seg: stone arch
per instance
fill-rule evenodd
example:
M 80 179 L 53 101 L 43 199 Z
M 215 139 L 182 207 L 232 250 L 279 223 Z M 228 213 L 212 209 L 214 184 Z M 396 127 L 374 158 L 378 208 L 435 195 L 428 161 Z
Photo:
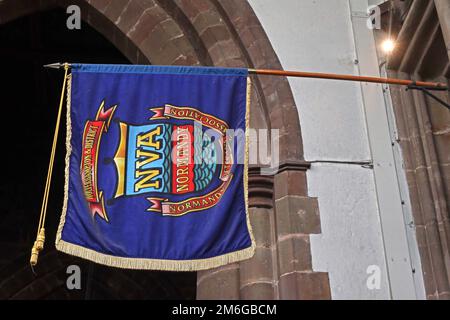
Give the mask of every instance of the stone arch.
M 251 127 L 257 129 L 280 129 L 279 158 L 281 165 L 279 172 L 274 176 L 261 176 L 258 168 L 251 168 L 250 173 L 249 197 L 251 210 L 250 214 L 257 244 L 256 256 L 247 261 L 204 272 L 199 272 L 197 282 L 197 298 L 297 299 L 330 298 L 330 293 L 327 273 L 312 272 L 309 233 L 321 233 L 317 201 L 307 197 L 306 171 L 309 165 L 304 161 L 300 126 L 298 113 L 289 83 L 285 77 L 253 76 L 252 101 L 250 115 Z M 112 43 L 133 63 L 140 64 L 179 65 L 201 65 L 274 69 L 282 69 L 280 62 L 256 15 L 246 0 L 129 0 L 125 2 L 109 0 L 2 0 L 0 4 L 0 24 L 33 12 L 75 4 L 80 6 L 83 19 Z M 300 221 L 297 212 L 303 212 Z
M 173 1 L 151 0 L 129 1 L 124 5 L 122 1 L 102 0 L 45 0 L 41 1 L 21 0 L 5 0 L 0 3 L 0 24 L 33 12 L 59 7 L 65 8 L 72 3 L 80 6 L 83 19 L 112 43 L 134 64 L 185 65 L 207 65 L 233 67 L 268 68 L 281 69 L 281 65 L 256 16 L 247 2 L 238 0 L 177 0 Z M 254 84 L 252 93 L 251 124 L 253 128 L 280 128 L 280 162 L 288 162 L 302 159 L 301 135 L 297 111 L 287 78 L 261 76 L 254 78 Z

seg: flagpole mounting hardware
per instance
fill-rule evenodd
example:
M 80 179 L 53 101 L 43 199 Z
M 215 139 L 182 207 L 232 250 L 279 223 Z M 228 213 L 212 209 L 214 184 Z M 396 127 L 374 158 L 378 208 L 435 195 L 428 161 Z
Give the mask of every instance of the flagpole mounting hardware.
M 449 91 L 449 89 L 445 87 L 437 87 L 417 86 L 414 81 L 412 85 L 407 86 L 407 90 L 417 90 L 421 91 L 426 95 L 433 99 L 443 106 L 450 110 L 450 104 L 446 102 L 429 91 Z

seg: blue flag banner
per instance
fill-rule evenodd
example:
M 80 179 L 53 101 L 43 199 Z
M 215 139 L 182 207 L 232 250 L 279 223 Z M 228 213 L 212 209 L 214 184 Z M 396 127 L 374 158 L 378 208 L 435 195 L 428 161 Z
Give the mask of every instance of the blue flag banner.
M 248 194 L 247 190 L 249 82 L 247 69 L 163 66 L 73 64 L 67 82 L 67 141 L 65 195 L 61 219 L 56 238 L 56 248 L 60 251 L 106 265 L 120 268 L 183 271 L 208 269 L 250 258 L 254 253 L 255 246 L 248 215 Z

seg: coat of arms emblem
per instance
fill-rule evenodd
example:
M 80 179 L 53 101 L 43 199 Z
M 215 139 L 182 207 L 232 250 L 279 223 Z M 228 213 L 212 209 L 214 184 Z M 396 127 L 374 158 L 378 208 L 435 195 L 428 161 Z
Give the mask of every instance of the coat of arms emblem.
M 120 138 L 113 160 L 117 173 L 115 193 L 113 198 L 142 196 L 149 202 L 147 211 L 160 213 L 165 216 L 181 216 L 191 212 L 199 211 L 213 207 L 220 199 L 226 190 L 232 178 L 231 168 L 233 163 L 232 151 L 227 142 L 226 132 L 228 128 L 227 123 L 209 114 L 204 113 L 193 107 L 180 107 L 167 104 L 161 107 L 149 108 L 150 115 L 146 124 L 133 124 L 119 121 Z M 97 184 L 97 157 L 102 135 L 108 131 L 117 105 L 106 109 L 104 100 L 100 106 L 95 119 L 86 122 L 83 137 L 83 155 L 80 170 L 84 194 L 93 215 L 97 214 L 108 222 L 105 204 L 104 195 Z M 204 133 L 206 130 L 216 133 L 212 136 Z

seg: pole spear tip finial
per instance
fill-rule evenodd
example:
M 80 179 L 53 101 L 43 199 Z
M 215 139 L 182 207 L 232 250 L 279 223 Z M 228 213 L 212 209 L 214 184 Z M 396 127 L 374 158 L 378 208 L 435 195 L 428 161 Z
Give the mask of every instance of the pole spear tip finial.
M 54 63 L 43 65 L 44 68 L 59 69 L 64 67 L 66 63 L 61 63 L 57 62 L 59 63 Z

